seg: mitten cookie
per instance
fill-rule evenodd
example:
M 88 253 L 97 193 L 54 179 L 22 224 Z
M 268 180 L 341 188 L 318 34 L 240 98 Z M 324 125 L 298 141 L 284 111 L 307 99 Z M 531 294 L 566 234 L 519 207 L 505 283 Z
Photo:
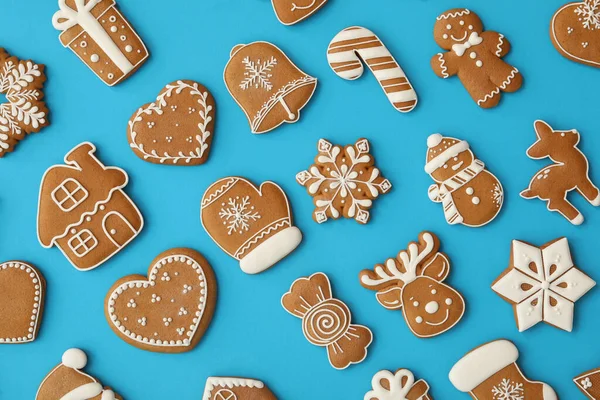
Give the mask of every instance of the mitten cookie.
M 317 79 L 308 75 L 297 67 L 279 48 L 269 42 L 255 42 L 247 45 L 238 45 L 233 48 L 230 55 L 230 59 L 225 68 L 224 79 L 229 92 L 245 113 L 250 124 L 251 132 L 257 134 L 269 132 L 284 123 L 296 123 L 300 117 L 300 112 L 312 97 L 317 85 Z
M 548 210 L 558 212 L 575 225 L 580 225 L 584 220 L 583 216 L 567 199 L 567 194 L 575 189 L 590 203 L 594 206 L 600 206 L 600 191 L 592 182 L 589 176 L 589 164 L 586 157 L 577 146 L 580 140 L 580 133 L 576 130 L 563 131 L 555 130 L 544 121 L 538 120 L 533 124 L 538 139 L 527 151 L 527 155 L 533 159 L 543 159 L 547 157 L 554 163 L 539 170 L 532 179 L 528 188 L 519 194 L 526 199 L 538 198 L 547 202 Z
M 361 224 L 366 224 L 370 218 L 369 210 L 372 206 L 373 202 L 379 195 L 389 192 L 392 186 L 390 182 L 382 176 L 380 170 L 374 166 L 376 160 L 370 153 L 370 146 L 367 139 L 360 139 L 353 145 L 348 145 L 343 148 L 333 144 L 324 139 L 320 139 L 317 146 L 318 154 L 315 158 L 315 163 L 305 170 L 296 175 L 297 182 L 306 187 L 308 194 L 312 196 L 316 207 L 313 213 L 313 218 L 318 224 L 327 221 L 329 217 L 337 220 L 341 216 L 354 219 Z
M 399 369 L 395 373 L 385 370 L 380 371 L 373 376 L 372 383 L 373 390 L 365 393 L 364 400 L 434 400 L 429 393 L 430 388 L 427 382 L 422 379 L 416 381 L 412 372 L 406 369 Z
M 379 303 L 387 309 L 396 310 L 402 309 L 404 317 L 410 329 L 417 337 L 426 338 L 436 336 L 450 329 L 459 322 L 465 312 L 465 303 L 463 297 L 451 287 L 443 283 L 450 271 L 450 263 L 448 257 L 443 253 L 439 252 L 440 242 L 435 234 L 425 231 L 420 234 L 418 243 L 412 242 L 394 258 L 390 258 L 383 264 L 377 264 L 373 270 L 362 270 L 359 276 L 361 285 L 366 288 L 377 292 L 376 296 Z
M 327 0 L 272 0 L 273 7 L 279 21 L 285 25 L 293 25 L 311 16 L 327 3 Z
M 351 365 L 362 362 L 367 357 L 367 350 L 372 341 L 372 332 L 365 326 L 351 324 L 351 314 L 347 305 L 341 301 L 333 297 L 330 282 L 327 276 L 322 273 L 316 273 L 308 277 L 301 277 L 294 282 L 289 291 L 282 298 L 282 304 L 285 310 L 296 317 L 302 319 L 302 330 L 307 340 L 313 345 L 326 348 L 330 364 L 336 369 L 345 369 Z
M 542 321 L 559 328 L 571 332 L 573 325 L 574 303 L 586 293 L 595 286 L 595 282 L 583 272 L 574 266 L 567 239 L 563 237 L 547 243 L 540 247 L 516 240 L 512 242 L 511 254 L 509 267 L 492 283 L 492 289 L 509 302 L 513 304 L 514 311 L 519 331 L 524 331 Z
M 204 393 L 202 400 L 278 400 L 275 396 L 263 382 L 253 379 L 229 377 L 209 377 L 207 380 Z
M 60 10 L 55 13 L 52 20 L 54 28 L 61 31 L 59 38 L 64 47 L 68 47 L 101 79 L 108 85 L 112 86 L 122 81 L 132 74 L 145 62 L 149 54 L 144 44 L 126 19 L 116 7 L 115 0 L 58 0 Z
M 584 0 L 569 3 L 563 6 L 553 15 L 550 30 L 550 34 L 552 42 L 558 51 L 565 57 L 573 61 L 596 67 L 600 67 L 600 1 L 596 0 Z
M 29 264 L 19 261 L 9 261 L 0 264 L 0 322 L 0 344 L 7 343 L 27 343 L 35 340 L 41 323 L 46 289 L 44 277 L 36 268 Z
M 35 400 L 122 400 L 122 397 L 116 394 L 108 387 L 103 387 L 101 383 L 95 378 L 81 371 L 87 365 L 87 355 L 80 349 L 73 348 L 66 351 L 62 357 L 62 363 L 58 365 L 45 377 L 38 390 Z
M 577 386 L 589 399 L 594 400 L 600 400 L 600 368 L 588 371 L 572 379 Z
M 246 179 L 238 177 L 227 177 L 217 181 L 206 190 L 201 203 L 201 223 L 211 238 L 229 255 L 240 261 L 240 269 L 249 274 L 259 273 L 271 267 L 291 253 L 301 243 L 302 235 L 299 229 L 293 225 L 291 209 L 286 195 L 278 185 L 269 181 L 262 183 L 258 188 Z
M 449 376 L 450 380 L 455 387 L 462 392 L 468 392 L 474 400 L 520 399 L 525 400 L 559 400 L 556 394 L 550 386 L 542 382 L 530 381 L 521 371 L 516 362 L 519 356 L 518 350 L 514 344 L 506 340 L 498 340 L 483 345 L 471 351 L 455 364 L 451 370 Z
M 205 163 L 208 158 L 214 133 L 215 115 L 215 101 L 210 92 L 201 84 L 188 80 L 178 80 L 167 85 L 159 94 L 155 102 L 145 104 L 134 113 L 128 124 L 128 141 L 135 154 L 142 159 L 155 164 L 192 166 Z
M 503 203 L 504 195 L 502 186 L 497 178 L 485 169 L 485 164 L 481 161 L 476 159 L 467 142 L 438 134 L 432 134 L 427 141 L 427 152 L 425 170 L 436 183 L 429 187 L 428 195 L 431 201 L 442 204 L 445 218 L 450 225 L 461 224 L 472 227 L 478 227 L 488 224 L 498 215 Z
M 95 156 L 96 148 L 92 143 L 84 142 L 72 149 L 64 158 L 65 165 L 55 165 L 46 170 L 41 183 L 38 210 L 38 239 L 43 247 L 48 248 L 56 245 L 76 269 L 84 271 L 98 267 L 122 249 L 139 234 L 143 226 L 143 217 L 136 206 L 123 190 L 128 182 L 128 174 L 118 167 L 107 167 Z
M 482 22 L 476 14 L 467 9 L 451 9 L 438 16 L 434 28 L 434 38 L 437 44 L 448 52 L 436 54 L 431 60 L 431 65 L 436 75 L 442 78 L 448 78 L 456 74 L 473 99 L 481 108 L 491 108 L 497 106 L 501 97 L 501 92 L 515 92 L 521 87 L 523 79 L 521 74 L 516 68 L 501 59 L 510 51 L 510 43 L 503 35 L 493 31 L 484 31 Z
M 142 275 L 129 275 L 118 280 L 110 289 L 105 300 L 105 315 L 112 330 L 122 339 L 132 345 L 145 350 L 166 353 L 179 353 L 192 350 L 199 342 L 209 325 L 215 308 L 217 285 L 213 270 L 204 257 L 194 250 L 183 248 L 174 248 L 161 253 L 151 263 L 147 277 Z

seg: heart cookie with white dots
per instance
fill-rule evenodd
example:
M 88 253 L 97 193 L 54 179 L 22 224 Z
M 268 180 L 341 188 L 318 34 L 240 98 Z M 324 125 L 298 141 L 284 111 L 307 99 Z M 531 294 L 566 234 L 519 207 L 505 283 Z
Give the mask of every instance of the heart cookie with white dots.
M 194 250 L 183 248 L 175 248 L 162 253 L 152 261 L 147 277 L 140 275 L 132 275 L 122 278 L 113 285 L 105 298 L 105 315 L 112 330 L 122 339 L 132 345 L 145 350 L 167 353 L 177 353 L 189 351 L 197 345 L 210 323 L 215 307 L 217 285 L 213 270 L 204 257 Z

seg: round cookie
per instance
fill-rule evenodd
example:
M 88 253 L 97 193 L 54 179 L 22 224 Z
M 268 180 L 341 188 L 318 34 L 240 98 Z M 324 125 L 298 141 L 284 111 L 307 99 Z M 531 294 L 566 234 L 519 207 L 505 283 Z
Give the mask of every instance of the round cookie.
M 582 1 L 570 2 L 558 9 L 552 18 L 550 26 L 550 36 L 553 44 L 560 54 L 569 59 L 576 62 L 595 67 L 600 67 L 600 3 L 596 0 L 584 0 Z

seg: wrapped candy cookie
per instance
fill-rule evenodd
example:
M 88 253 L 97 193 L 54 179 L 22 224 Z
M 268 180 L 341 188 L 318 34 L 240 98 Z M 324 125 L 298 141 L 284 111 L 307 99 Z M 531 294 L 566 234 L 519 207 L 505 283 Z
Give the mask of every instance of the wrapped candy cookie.
M 407 369 L 398 369 L 395 373 L 385 370 L 380 371 L 375 374 L 372 379 L 372 389 L 364 395 L 364 400 L 433 400 L 433 398 L 429 393 L 429 384 L 423 379 L 416 381 L 413 373 Z

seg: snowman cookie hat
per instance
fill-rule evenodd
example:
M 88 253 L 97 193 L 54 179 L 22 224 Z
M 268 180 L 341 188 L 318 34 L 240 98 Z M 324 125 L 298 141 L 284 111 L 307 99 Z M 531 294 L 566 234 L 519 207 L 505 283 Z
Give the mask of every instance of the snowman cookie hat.
M 443 137 L 440 133 L 436 133 L 429 136 L 427 140 L 428 151 L 427 152 L 427 162 L 425 166 L 425 171 L 429 174 L 440 168 L 448 161 L 460 153 L 469 149 L 469 144 L 465 141 L 448 137 Z

